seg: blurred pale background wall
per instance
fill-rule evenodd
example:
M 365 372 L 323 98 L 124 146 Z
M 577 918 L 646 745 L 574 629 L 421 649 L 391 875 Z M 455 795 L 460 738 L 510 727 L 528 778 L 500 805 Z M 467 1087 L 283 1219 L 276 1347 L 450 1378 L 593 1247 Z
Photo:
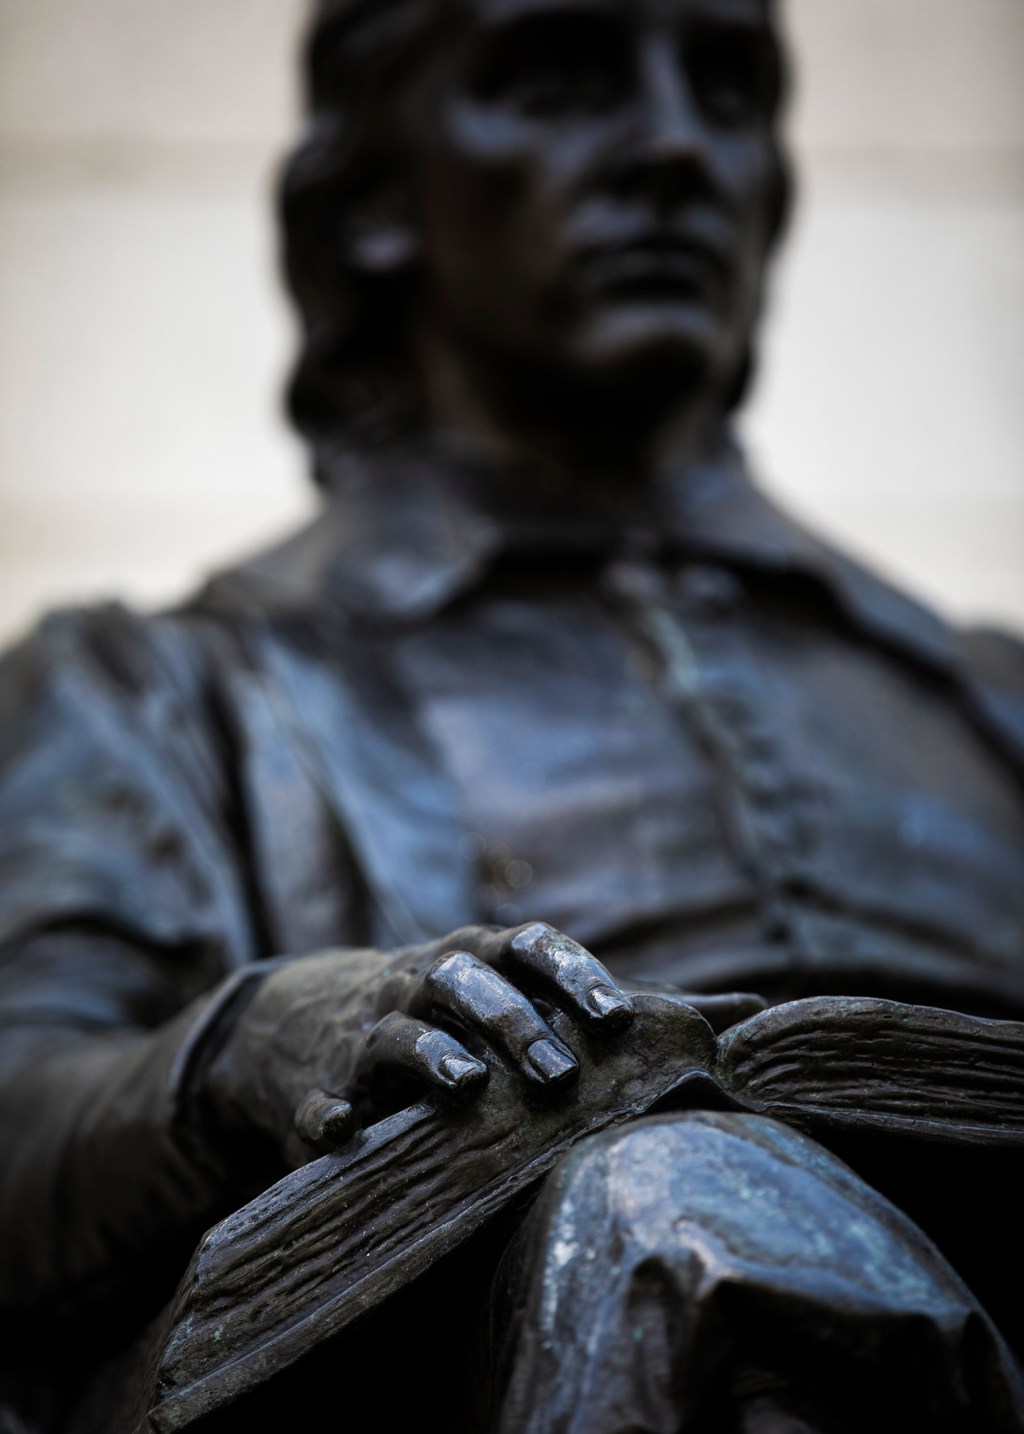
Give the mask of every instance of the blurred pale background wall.
M 180 594 L 214 565 L 263 541 L 312 508 L 300 452 L 279 418 L 278 392 L 291 352 L 290 318 L 277 292 L 268 185 L 296 114 L 293 55 L 305 0 L 0 0 L 0 637 L 12 634 L 43 606 L 120 592 L 147 604 Z M 788 22 L 800 71 L 791 131 L 803 184 L 796 223 L 776 285 L 761 380 L 745 426 L 762 474 L 791 507 L 958 616 L 1024 619 L 1024 0 L 788 0 Z

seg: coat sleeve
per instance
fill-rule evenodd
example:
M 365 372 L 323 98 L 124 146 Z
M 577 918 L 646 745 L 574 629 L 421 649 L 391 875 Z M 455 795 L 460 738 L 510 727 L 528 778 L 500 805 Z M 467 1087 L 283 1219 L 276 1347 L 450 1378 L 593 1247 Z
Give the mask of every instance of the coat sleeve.
M 154 1258 L 187 1249 L 214 1215 L 225 1184 L 210 1155 L 189 1143 L 179 1114 L 186 1073 L 197 1043 L 231 1001 L 244 976 L 223 982 L 232 970 L 246 972 L 254 954 L 238 858 L 231 846 L 228 793 L 194 648 L 181 624 L 161 619 L 145 622 L 118 608 L 54 616 L 0 662 L 0 1182 L 0 1315 L 7 1329 L 85 1318 L 95 1309 L 119 1308 L 147 1283 L 146 1270 Z

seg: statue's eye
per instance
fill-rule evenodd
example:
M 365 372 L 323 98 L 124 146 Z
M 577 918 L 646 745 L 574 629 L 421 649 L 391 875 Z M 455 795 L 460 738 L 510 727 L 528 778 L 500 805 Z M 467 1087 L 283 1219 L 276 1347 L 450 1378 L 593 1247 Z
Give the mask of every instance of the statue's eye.
M 693 48 L 690 60 L 694 91 L 703 110 L 713 122 L 730 127 L 741 127 L 769 115 L 775 102 L 776 87 L 769 55 L 754 41 L 743 36 L 709 36 Z
M 523 22 L 504 35 L 501 43 L 493 46 L 477 71 L 472 88 L 478 98 L 537 117 L 552 117 L 597 111 L 615 102 L 627 82 L 628 54 L 620 36 L 610 26 L 587 19 L 566 17 L 557 21 Z

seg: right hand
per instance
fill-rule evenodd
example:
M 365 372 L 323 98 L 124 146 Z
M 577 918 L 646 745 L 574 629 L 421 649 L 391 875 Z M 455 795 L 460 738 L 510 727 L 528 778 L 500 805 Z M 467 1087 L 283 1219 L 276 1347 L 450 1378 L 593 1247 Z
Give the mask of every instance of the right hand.
M 442 940 L 383 957 L 378 952 L 332 952 L 295 959 L 271 969 L 205 1069 L 201 1099 L 215 1136 L 259 1132 L 269 1137 L 289 1164 L 300 1165 L 349 1138 L 359 1123 L 380 1113 L 387 1095 L 399 1085 L 411 1095 L 431 1091 L 448 1098 L 470 1097 L 485 1085 L 489 1068 L 479 1056 L 485 1046 L 498 1052 L 530 1082 L 552 1089 L 571 1082 L 578 1073 L 576 1057 L 552 1030 L 533 1001 L 538 997 L 561 1008 L 579 1024 L 612 1038 L 628 1028 L 633 1016 L 632 1000 L 599 961 L 577 943 L 541 922 L 508 930 L 469 926 Z

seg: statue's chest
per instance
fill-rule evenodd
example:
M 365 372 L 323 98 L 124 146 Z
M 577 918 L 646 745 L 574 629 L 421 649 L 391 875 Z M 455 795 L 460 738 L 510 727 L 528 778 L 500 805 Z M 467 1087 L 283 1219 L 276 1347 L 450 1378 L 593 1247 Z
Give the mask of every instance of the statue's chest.
M 952 950 L 1001 965 L 1024 963 L 1024 807 L 1004 768 L 940 686 L 809 612 L 771 611 L 711 582 L 705 600 L 635 606 L 629 615 L 593 597 L 505 593 L 467 608 L 403 644 L 397 658 L 427 734 L 453 780 L 465 830 L 462 858 L 478 864 L 480 909 L 500 925 L 540 916 L 639 969 L 664 966 L 670 950 L 699 982 L 703 952 L 773 949 L 800 963 L 867 960 L 871 949 Z

